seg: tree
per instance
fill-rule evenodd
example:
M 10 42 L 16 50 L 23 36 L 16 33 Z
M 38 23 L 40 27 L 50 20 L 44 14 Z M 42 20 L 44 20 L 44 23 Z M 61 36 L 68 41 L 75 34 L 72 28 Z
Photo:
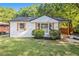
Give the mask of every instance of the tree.
M 44 15 L 49 16 L 53 18 L 61 18 L 65 19 L 66 17 L 66 20 L 72 20 L 72 24 L 75 29 L 76 25 L 77 27 L 79 23 L 79 4 L 74 3 L 76 4 L 70 3 L 71 4 L 67 3 L 69 4 L 65 3 L 54 3 L 50 4 L 52 3 L 48 4 L 50 3 L 46 3 L 44 4 L 34 4 L 31 6 L 23 8 L 19 8 L 21 9 L 18 11 L 15 10 L 11 8 L 8 8 L 0 7 L 0 22 L 7 22 L 11 20 L 16 17 L 39 17 Z M 67 23 L 63 23 L 59 25 L 63 25 L 65 28 L 68 24 Z M 79 30 L 78 31 L 79 33 Z
M 17 12 L 17 16 L 30 17 L 35 17 L 39 16 L 39 13 L 37 9 L 39 7 L 36 5 L 31 5 L 33 6 L 23 8 L 19 8 L 21 9 Z
M 40 8 L 38 9 L 41 15 L 45 15 L 49 16 L 54 17 L 64 18 L 72 20 L 73 26 L 76 26 L 77 25 L 79 20 L 79 15 L 78 17 L 79 13 L 79 10 L 78 12 L 79 8 L 78 5 L 74 4 L 66 4 L 60 3 L 58 4 L 55 3 L 51 4 L 42 4 L 38 7 Z
M 13 18 L 15 17 L 16 11 L 14 9 L 10 8 L 6 8 L 0 7 L 0 22 L 7 22 Z

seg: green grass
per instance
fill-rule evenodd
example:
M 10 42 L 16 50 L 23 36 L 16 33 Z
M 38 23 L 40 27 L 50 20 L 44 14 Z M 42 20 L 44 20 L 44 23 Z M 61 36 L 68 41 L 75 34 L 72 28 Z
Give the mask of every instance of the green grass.
M 56 56 L 54 55 L 60 56 L 58 55 L 64 56 L 65 55 L 69 56 L 72 55 L 70 56 L 79 55 L 79 44 L 78 46 L 79 43 L 72 44 L 70 43 L 60 43 L 56 41 L 52 40 L 44 40 L 40 39 L 39 41 L 39 39 L 27 38 L 14 38 L 4 37 L 0 37 L 0 56 L 22 56 L 20 55 L 27 56 Z

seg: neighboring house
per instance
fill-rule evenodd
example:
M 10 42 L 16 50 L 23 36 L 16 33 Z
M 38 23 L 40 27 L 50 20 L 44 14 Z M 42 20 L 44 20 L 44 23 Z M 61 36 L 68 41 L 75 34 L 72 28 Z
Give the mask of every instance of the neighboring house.
M 0 33 L 5 33 L 3 34 L 8 33 L 9 33 L 9 23 L 0 22 Z
M 45 35 L 46 37 L 49 36 L 49 32 L 51 29 L 58 30 L 59 30 L 59 23 L 60 21 L 49 17 L 47 16 L 43 16 L 38 18 L 24 17 L 19 17 L 10 21 L 10 37 L 33 37 L 32 32 L 34 29 L 43 29 L 45 31 Z

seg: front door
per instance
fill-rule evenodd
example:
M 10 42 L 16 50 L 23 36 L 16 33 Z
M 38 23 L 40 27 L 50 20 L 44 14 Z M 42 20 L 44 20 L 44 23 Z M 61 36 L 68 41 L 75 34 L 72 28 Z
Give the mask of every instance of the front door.
M 45 24 L 41 24 L 41 29 L 43 29 L 45 33 L 45 35 L 48 35 L 49 33 L 49 27 L 47 23 L 43 23 Z

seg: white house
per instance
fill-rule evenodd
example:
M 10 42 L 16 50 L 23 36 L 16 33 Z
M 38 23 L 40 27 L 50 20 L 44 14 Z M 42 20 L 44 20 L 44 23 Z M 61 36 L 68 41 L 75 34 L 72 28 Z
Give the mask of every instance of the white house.
M 34 29 L 43 29 L 45 32 L 45 36 L 48 36 L 49 34 L 49 30 L 52 29 L 59 30 L 59 25 L 58 27 L 59 21 L 56 20 L 47 16 L 43 16 L 38 18 L 24 17 L 19 17 L 10 21 L 10 37 L 33 37 L 32 32 Z

